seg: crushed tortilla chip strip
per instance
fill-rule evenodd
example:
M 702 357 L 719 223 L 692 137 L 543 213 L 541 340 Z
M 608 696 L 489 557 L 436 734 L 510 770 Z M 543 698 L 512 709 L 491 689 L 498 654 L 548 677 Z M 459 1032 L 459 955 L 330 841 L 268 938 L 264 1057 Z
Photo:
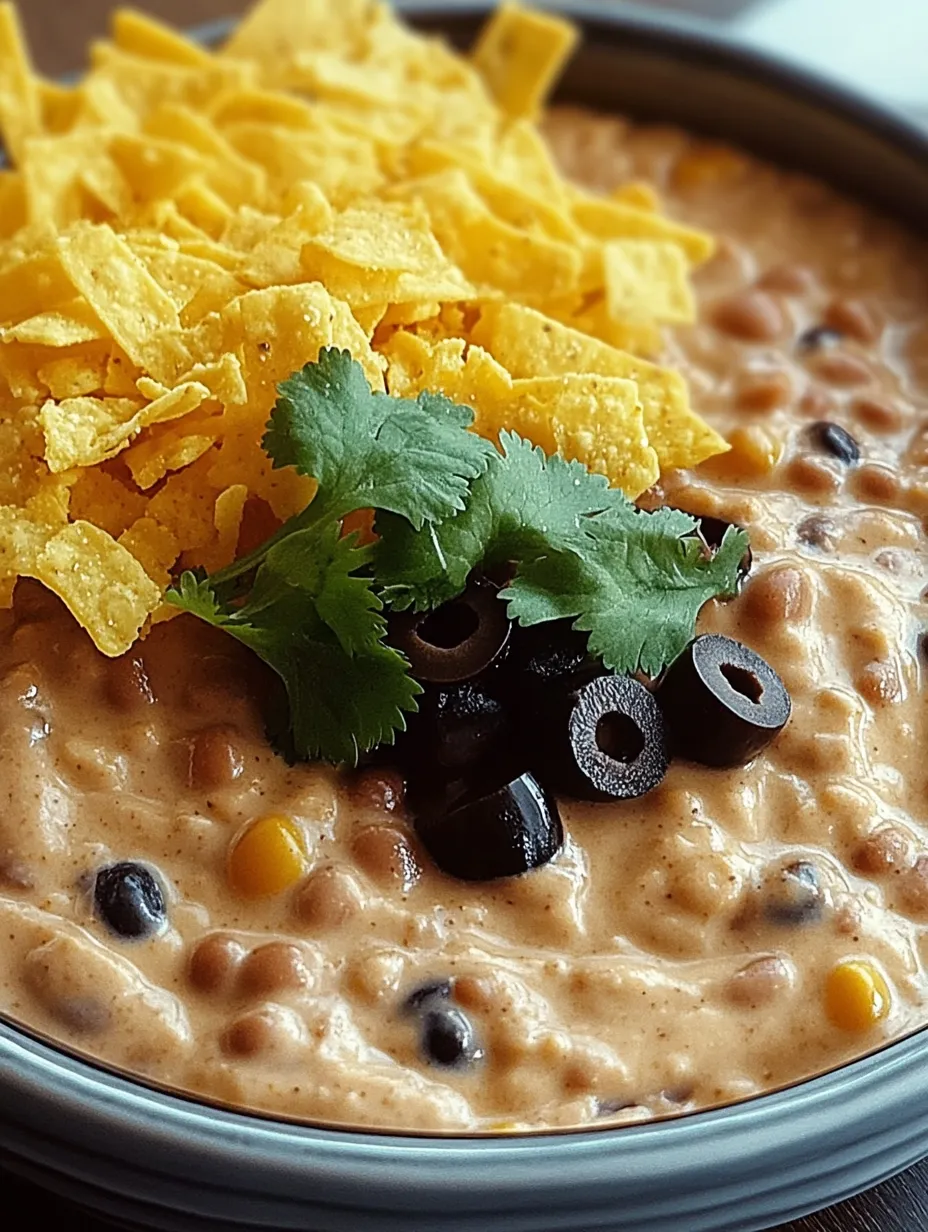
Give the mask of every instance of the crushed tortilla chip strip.
M 144 498 L 117 477 L 98 467 L 93 467 L 78 471 L 71 488 L 70 513 L 73 519 L 90 522 L 117 539 L 136 519 L 142 516 L 145 506 Z
M 690 262 L 696 265 L 706 262 L 715 252 L 715 240 L 709 234 L 676 222 L 650 209 L 631 205 L 617 199 L 602 198 L 576 192 L 572 212 L 574 220 L 591 235 L 601 240 L 624 239 L 646 239 L 676 243 L 682 248 Z
M 147 618 L 161 600 L 161 593 L 134 556 L 104 531 L 88 522 L 77 521 L 66 526 L 49 539 L 25 573 L 42 582 L 62 599 L 102 652 L 112 658 L 131 648 Z
M 677 372 L 654 365 L 551 320 L 518 304 L 486 304 L 471 338 L 486 349 L 516 378 L 584 373 L 619 377 L 637 382 L 648 440 L 656 451 L 661 468 L 687 468 L 729 449 L 727 442 L 691 410 L 685 381 Z
M 635 381 L 614 377 L 584 375 L 538 377 L 513 381 L 513 402 L 507 410 L 507 425 L 551 453 L 558 452 L 564 457 L 582 462 L 589 470 L 606 475 L 612 485 L 620 488 L 633 500 L 658 480 L 660 471 L 656 453 L 649 443 Z
M 215 536 L 213 520 L 214 503 L 220 489 L 209 480 L 209 471 L 213 463 L 212 454 L 207 454 L 189 466 L 168 476 L 163 485 L 149 501 L 147 514 L 172 532 L 176 538 L 182 552 L 201 549 L 212 542 Z
M 57 401 L 102 393 L 105 389 L 107 366 L 107 357 L 102 352 L 97 356 L 70 357 L 52 359 L 38 369 L 38 377 L 47 386 L 50 396 Z
M 180 436 L 156 427 L 124 453 L 122 457 L 137 486 L 144 491 L 152 487 L 170 472 L 181 470 L 203 456 L 216 442 L 218 430 L 207 433 L 188 432 Z
M 500 5 L 484 28 L 472 53 L 472 60 L 498 105 L 510 116 L 536 118 L 550 90 L 579 39 L 579 31 L 573 24 L 552 14 L 526 10 L 514 3 L 507 2 Z
M 166 331 L 179 331 L 180 323 L 176 307 L 122 238 L 106 225 L 79 224 L 58 239 L 58 254 L 67 275 L 78 292 L 83 295 L 117 342 L 134 363 L 158 376 L 165 370 L 163 349 L 158 342 L 158 335 Z
M 610 317 L 619 321 L 655 321 L 691 323 L 696 319 L 696 303 L 688 275 L 688 263 L 682 248 L 676 242 L 632 239 L 610 241 L 603 246 L 603 254 L 607 306 Z
M 52 474 L 59 473 L 77 466 L 91 466 L 117 455 L 145 426 L 181 417 L 196 409 L 209 397 L 210 391 L 195 381 L 164 393 L 145 406 L 132 399 L 103 399 L 86 397 L 46 402 L 39 415 L 46 439 L 46 461 Z
M 361 48 L 376 8 L 369 0 L 341 0 L 334 6 L 330 0 L 266 0 L 242 20 L 224 48 L 224 55 L 258 61 L 266 71 L 268 80 L 276 82 L 297 47 L 302 47 L 351 55 Z
M 151 580 L 162 590 L 168 586 L 172 580 L 170 571 L 179 556 L 179 544 L 172 532 L 152 518 L 140 517 L 119 536 L 118 542 L 140 563 Z
M 173 30 L 147 15 L 132 9 L 117 9 L 112 18 L 112 34 L 115 45 L 125 52 L 146 58 L 189 67 L 208 67 L 212 62 L 212 56 L 204 47 L 183 37 Z
M 247 486 L 243 484 L 235 484 L 226 489 L 217 496 L 214 508 L 214 519 L 217 535 L 217 541 L 211 557 L 209 568 L 214 569 L 222 568 L 235 560 L 245 507 L 249 494 Z
M 7 342 L 12 341 L 55 348 L 67 347 L 102 340 L 105 335 L 101 324 L 86 301 L 78 299 L 58 309 L 31 317 L 7 329 L 0 331 L 0 340 Z
M 42 112 L 37 78 L 33 70 L 15 5 L 5 2 L 0 6 L 0 129 L 4 144 L 17 165 L 21 159 L 26 139 L 40 135 L 42 131 Z
M 643 181 L 631 181 L 614 189 L 610 196 L 615 202 L 651 212 L 658 212 L 662 209 L 661 198 L 657 191 L 650 183 Z

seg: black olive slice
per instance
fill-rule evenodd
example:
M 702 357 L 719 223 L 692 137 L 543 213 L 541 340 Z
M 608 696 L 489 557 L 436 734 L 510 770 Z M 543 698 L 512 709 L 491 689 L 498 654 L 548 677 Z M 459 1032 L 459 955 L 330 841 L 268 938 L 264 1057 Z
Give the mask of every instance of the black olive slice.
M 413 677 L 423 682 L 447 684 L 472 680 L 499 659 L 509 640 L 510 626 L 505 607 L 497 597 L 497 589 L 489 584 L 471 583 L 462 595 L 430 612 L 400 614 L 391 618 L 389 639 L 392 645 L 408 657 Z
M 834 457 L 847 466 L 854 466 L 860 459 L 860 448 L 858 443 L 850 433 L 840 425 L 829 421 L 819 421 L 810 425 L 809 432 L 810 438 L 816 446 Z
M 483 881 L 520 875 L 550 862 L 563 844 L 563 831 L 556 803 L 531 774 L 523 774 L 488 794 L 476 797 L 471 793 L 445 813 L 439 806 L 421 812 L 416 820 L 416 829 L 425 847 L 441 871 L 462 880 Z
M 743 644 L 720 634 L 697 636 L 671 666 L 657 694 L 671 733 L 674 753 L 693 761 L 713 767 L 729 767 L 746 764 L 780 732 L 790 716 L 791 699 L 780 677 L 766 661 Z
M 610 675 L 588 669 L 572 678 L 539 722 L 539 757 L 535 769 L 554 790 L 576 798 L 600 801 L 638 798 L 661 782 L 670 763 L 663 715 L 651 692 L 640 682 L 630 677 Z

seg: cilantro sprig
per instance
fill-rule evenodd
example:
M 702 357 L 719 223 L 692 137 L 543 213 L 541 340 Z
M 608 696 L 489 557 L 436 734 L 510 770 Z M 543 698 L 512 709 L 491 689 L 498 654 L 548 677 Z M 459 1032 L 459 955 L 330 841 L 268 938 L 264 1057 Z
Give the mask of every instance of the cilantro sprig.
M 516 569 L 501 597 L 513 619 L 526 626 L 567 617 L 590 636 L 590 647 L 612 670 L 657 672 L 677 656 L 692 636 L 698 611 L 708 598 L 734 594 L 747 536 L 732 527 L 713 554 L 699 536 L 696 518 L 672 509 L 643 512 L 580 463 L 553 457 L 512 433 L 502 432 L 499 450 L 470 431 L 474 413 L 439 394 L 423 393 L 414 401 L 372 392 L 362 370 L 347 352 L 331 349 L 283 383 L 262 444 L 276 467 L 291 466 L 318 484 L 313 500 L 255 551 L 209 577 L 187 571 L 167 594 L 169 602 L 223 629 L 255 651 L 284 680 L 290 705 L 290 747 L 297 757 L 355 763 L 359 752 L 394 740 L 421 691 L 404 657 L 387 643 L 384 608 L 430 610 L 462 593 L 474 568 L 510 561 Z M 342 532 L 342 519 L 359 509 L 375 509 L 378 542 L 364 547 Z

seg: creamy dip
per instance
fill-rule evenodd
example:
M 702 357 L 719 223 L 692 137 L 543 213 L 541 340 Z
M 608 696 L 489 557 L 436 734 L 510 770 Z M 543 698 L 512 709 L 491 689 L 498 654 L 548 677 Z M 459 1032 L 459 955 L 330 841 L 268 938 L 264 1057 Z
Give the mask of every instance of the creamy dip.
M 228 1104 L 317 1121 L 427 1131 L 533 1129 L 647 1119 L 741 1099 L 831 1068 L 923 1024 L 928 1016 L 928 818 L 919 648 L 928 547 L 928 259 L 914 239 L 813 182 L 664 130 L 568 111 L 553 114 L 547 130 L 573 177 L 603 190 L 639 177 L 654 182 L 675 215 L 721 236 L 720 252 L 697 276 L 701 323 L 668 335 L 663 359 L 685 372 L 697 409 L 734 442 L 733 452 L 691 474 L 669 474 L 646 499 L 737 522 L 750 530 L 754 565 L 739 599 L 704 609 L 699 627 L 737 637 L 771 662 L 792 694 L 792 721 L 766 752 L 745 768 L 719 772 L 676 760 L 660 788 L 636 802 L 593 805 L 561 802 L 567 842 L 552 864 L 516 880 L 469 885 L 440 874 L 416 843 L 397 775 L 372 769 L 349 775 L 315 765 L 288 766 L 267 747 L 259 705 L 268 682 L 236 645 L 185 616 L 157 628 L 124 659 L 109 661 L 43 590 L 23 583 L 0 645 L 4 739 L 0 748 L 0 924 L 0 1007 L 9 1018 L 76 1050 L 150 1080 Z M 250 900 L 229 886 L 227 855 L 243 827 L 263 816 L 285 816 L 300 828 L 310 857 L 306 875 L 294 891 Z M 155 869 L 166 896 L 167 926 L 147 941 L 117 938 L 95 913 L 91 886 L 99 868 L 125 860 Z M 470 1066 L 444 1070 L 428 1063 L 407 997 L 436 981 L 471 1024 L 481 1057 Z M 886 984 L 878 1016 L 838 1023 L 826 1004 L 830 972 L 854 959 Z M 859 459 L 838 456 L 813 423 L 842 424 L 859 448 Z

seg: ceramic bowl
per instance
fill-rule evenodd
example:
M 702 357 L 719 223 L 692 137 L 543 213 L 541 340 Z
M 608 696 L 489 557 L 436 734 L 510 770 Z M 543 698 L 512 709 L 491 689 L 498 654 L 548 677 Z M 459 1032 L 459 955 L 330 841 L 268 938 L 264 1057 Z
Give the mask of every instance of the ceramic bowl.
M 526 1137 L 432 1138 L 313 1128 L 223 1110 L 161 1092 L 55 1049 L 11 1025 L 0 1024 L 0 1148 L 9 1167 L 130 1226 L 174 1232 L 232 1232 L 236 1228 L 338 1232 L 724 1232 L 755 1232 L 850 1196 L 915 1162 L 928 1149 L 928 1032 L 923 1031 L 824 1076 L 737 1105 L 640 1126 Z M 761 155 L 813 172 L 924 231 L 928 218 L 928 139 L 913 124 L 808 74 L 732 43 L 711 27 L 622 8 L 608 9 L 593 2 L 561 4 L 585 27 L 585 45 L 562 83 L 561 96 L 571 101 L 671 122 L 736 142 Z M 453 3 L 436 7 L 414 1 L 400 6 L 422 25 L 466 44 L 473 36 L 487 6 Z

